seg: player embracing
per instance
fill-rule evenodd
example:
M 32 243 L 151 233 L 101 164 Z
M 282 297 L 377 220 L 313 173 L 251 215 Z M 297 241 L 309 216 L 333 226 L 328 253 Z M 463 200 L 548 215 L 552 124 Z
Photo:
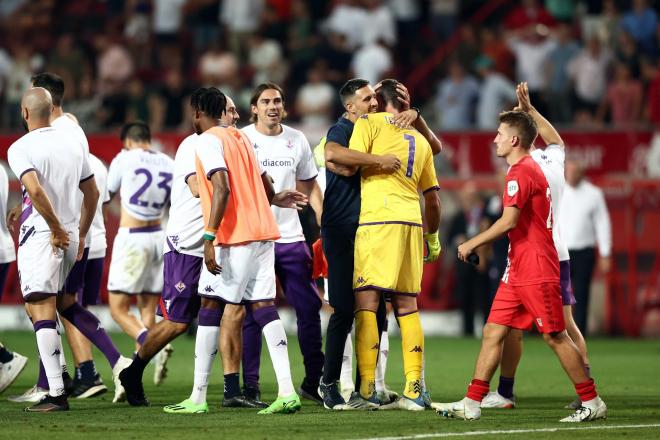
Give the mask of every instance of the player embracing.
M 577 409 L 574 414 L 560 420 L 562 422 L 583 422 L 607 417 L 607 407 L 597 394 L 594 381 L 586 374 L 580 353 L 566 331 L 561 299 L 559 261 L 552 234 L 553 220 L 551 205 L 551 190 L 541 168 L 530 155 L 530 149 L 537 135 L 537 124 L 532 116 L 522 111 L 508 111 L 499 116 L 500 123 L 495 141 L 497 155 L 506 159 L 510 167 L 506 179 L 503 197 L 503 214 L 491 227 L 458 247 L 458 258 L 466 262 L 475 249 L 494 240 L 507 232 L 510 242 L 507 266 L 493 303 L 483 334 L 482 346 L 477 360 L 473 378 L 464 399 L 451 403 L 433 404 L 438 412 L 446 417 L 457 417 L 469 420 L 479 419 L 481 415 L 481 402 L 489 391 L 489 383 L 500 361 L 504 340 L 512 329 L 528 330 L 534 324 L 555 353 L 574 386 L 583 406 Z

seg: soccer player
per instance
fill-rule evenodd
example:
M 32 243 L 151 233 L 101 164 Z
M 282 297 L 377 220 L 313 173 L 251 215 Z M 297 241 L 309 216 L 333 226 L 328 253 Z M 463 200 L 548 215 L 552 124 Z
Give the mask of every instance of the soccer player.
M 199 294 L 202 298 L 196 341 L 194 385 L 191 397 L 178 404 L 166 406 L 165 411 L 169 413 L 208 413 L 206 394 L 211 367 L 217 351 L 217 342 L 220 322 L 225 304 L 250 303 L 253 316 L 263 331 L 274 367 L 279 387 L 277 400 L 258 414 L 289 413 L 300 410 L 300 400 L 293 386 L 288 356 L 286 335 L 273 301 L 275 297 L 274 242 L 280 236 L 275 218 L 269 207 L 269 201 L 281 195 L 280 205 L 295 207 L 299 192 L 287 190 L 275 196 L 269 176 L 262 169 L 247 137 L 234 127 L 218 127 L 217 120 L 226 107 L 225 97 L 218 89 L 210 88 L 200 101 L 200 110 L 195 112 L 193 120 L 197 132 L 201 133 L 196 144 L 196 166 L 199 191 L 206 227 L 204 234 L 204 265 L 199 283 Z
M 125 148 L 112 160 L 108 174 L 108 189 L 111 198 L 119 191 L 121 199 L 120 226 L 114 241 L 108 280 L 109 304 L 112 317 L 129 336 L 136 341 L 138 347 L 144 342 L 148 331 L 155 323 L 155 314 L 163 286 L 163 259 L 164 233 L 161 228 L 161 220 L 165 207 L 169 203 L 175 162 L 168 155 L 150 149 L 151 137 L 149 127 L 143 122 L 133 122 L 122 127 L 121 138 Z M 131 295 L 137 295 L 140 320 L 130 313 Z
M 310 146 L 304 133 L 281 123 L 286 116 L 284 94 L 281 88 L 272 82 L 258 85 L 251 97 L 252 124 L 242 130 L 251 141 L 259 161 L 273 179 L 276 192 L 298 189 L 307 196 L 319 224 L 322 211 L 323 195 L 316 181 L 317 171 Z M 320 403 L 318 388 L 324 362 L 320 318 L 321 299 L 312 278 L 310 253 L 304 237 L 298 214 L 295 210 L 272 207 L 281 235 L 275 243 L 275 270 L 286 298 L 296 311 L 299 344 L 305 364 L 305 377 L 298 390 L 301 396 Z M 259 395 L 259 372 L 261 345 L 260 327 L 252 314 L 248 310 L 243 329 L 243 367 L 246 396 L 257 399 Z
M 508 233 L 510 244 L 507 266 L 493 303 L 487 323 L 484 327 L 482 345 L 476 364 L 474 375 L 464 399 L 454 403 L 433 404 L 438 412 L 447 417 L 457 417 L 469 420 L 480 419 L 482 399 L 489 393 L 489 382 L 500 361 L 503 343 L 512 328 L 522 330 L 529 329 L 533 323 L 559 359 L 584 405 L 561 422 L 582 422 L 606 417 L 607 407 L 597 394 L 594 381 L 587 376 L 579 351 L 565 330 L 560 289 L 559 259 L 552 237 L 553 219 L 551 205 L 551 190 L 541 169 L 530 155 L 530 149 L 537 135 L 537 124 L 530 114 L 520 111 L 511 111 L 500 114 L 500 123 L 495 141 L 497 156 L 505 158 L 510 166 L 506 179 L 503 197 L 503 214 L 491 227 L 458 247 L 458 258 L 466 262 L 474 249 L 491 242 L 503 234 Z
M 325 150 L 325 160 L 328 168 L 321 233 L 324 251 L 328 260 L 328 278 L 330 303 L 334 309 L 329 322 L 326 340 L 326 362 L 324 368 L 324 375 L 320 389 L 326 408 L 341 408 L 344 400 L 338 392 L 337 381 L 344 372 L 341 361 L 352 362 L 350 331 L 353 324 L 355 297 L 353 291 L 354 245 L 360 212 L 360 175 L 357 167 L 368 167 L 386 172 L 395 172 L 402 162 L 396 156 L 367 154 L 347 149 L 355 123 L 363 114 L 375 112 L 379 109 L 375 91 L 365 79 L 351 79 L 340 89 L 340 96 L 346 112 L 328 132 Z M 409 109 L 393 115 L 394 124 L 406 127 L 411 121 L 430 143 L 435 155 L 441 150 L 441 144 L 415 109 Z M 397 83 L 398 100 L 407 108 L 409 104 L 409 96 L 403 84 Z M 391 392 L 383 385 L 382 390 L 378 390 L 380 401 L 389 402 L 397 395 Z M 379 327 L 385 323 L 385 310 L 383 306 L 379 320 Z M 348 402 L 353 407 L 359 404 L 362 399 L 356 398 Z
M 541 168 L 550 187 L 552 198 L 551 206 L 553 219 L 558 219 L 560 206 L 565 184 L 564 169 L 565 145 L 559 134 L 546 118 L 545 118 L 532 106 L 526 82 L 517 86 L 518 105 L 517 109 L 528 113 L 533 118 L 537 125 L 539 134 L 546 145 L 546 149 L 537 149 L 533 144 L 530 150 L 530 155 Z M 499 385 L 497 391 L 490 392 L 482 402 L 481 408 L 515 408 L 515 400 L 513 390 L 514 376 L 522 354 L 522 330 L 512 328 L 504 343 L 500 368 Z M 588 376 L 589 374 L 589 364 L 585 340 L 573 318 L 572 307 L 575 302 L 571 287 L 569 252 L 556 224 L 552 231 L 553 240 L 559 256 L 560 282 L 564 318 L 568 334 L 579 350 Z M 577 409 L 581 403 L 579 399 L 568 406 L 572 409 Z
M 84 251 L 85 239 L 92 221 L 98 197 L 98 191 L 86 156 L 78 141 L 63 130 L 52 127 L 50 123 L 53 105 L 50 93 L 43 88 L 37 87 L 26 91 L 21 104 L 22 116 L 26 122 L 29 132 L 13 144 L 8 151 L 8 161 L 12 170 L 21 181 L 24 191 L 22 222 L 20 226 L 18 260 L 21 288 L 35 329 L 39 351 L 47 375 L 49 392 L 41 401 L 26 410 L 33 412 L 69 410 L 60 366 L 61 340 L 56 328 L 56 309 L 107 355 L 112 367 L 122 366 L 121 357 L 94 316 L 79 306 L 72 295 L 57 295 L 75 261 L 81 259 Z M 82 208 L 76 197 L 61 197 L 71 193 L 76 187 L 83 191 Z
M 425 410 L 421 381 L 424 340 L 415 296 L 420 293 L 423 261 L 433 261 L 438 258 L 440 250 L 438 235 L 440 216 L 440 202 L 437 194 L 438 186 L 430 143 L 416 130 L 397 127 L 391 117 L 401 111 L 402 105 L 398 98 L 396 80 L 383 80 L 377 94 L 379 105 L 385 112 L 363 115 L 357 120 L 348 148 L 362 153 L 383 154 L 395 154 L 405 166 L 394 173 L 384 175 L 366 170 L 361 175 L 361 205 L 359 223 L 355 240 L 355 262 L 353 285 L 355 291 L 356 349 L 360 379 L 359 397 L 375 406 L 380 406 L 375 389 L 375 373 L 379 349 L 379 335 L 376 318 L 381 292 L 389 294 L 401 330 L 405 378 L 406 383 L 402 398 L 395 402 L 396 407 L 409 410 Z M 424 194 L 427 233 L 423 234 L 419 190 Z M 423 242 L 429 243 L 429 256 L 424 257 Z

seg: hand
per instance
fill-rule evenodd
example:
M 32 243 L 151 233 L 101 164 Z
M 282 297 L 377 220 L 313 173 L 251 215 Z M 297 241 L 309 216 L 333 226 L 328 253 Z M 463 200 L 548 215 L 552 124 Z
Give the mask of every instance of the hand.
M 391 154 L 384 155 L 378 156 L 378 165 L 381 172 L 387 173 L 391 173 L 395 172 L 401 168 L 401 163 L 400 159 L 396 156 Z
M 51 246 L 53 247 L 53 251 L 55 254 L 59 250 L 65 250 L 68 248 L 70 241 L 68 232 L 58 226 L 57 228 L 51 228 Z
M 407 88 L 401 83 L 398 83 L 396 88 L 398 96 L 397 97 L 398 101 L 402 104 L 402 110 L 406 110 L 410 109 L 410 104 L 411 102 L 410 95 Z M 377 92 L 382 86 L 382 82 L 378 82 L 374 87 L 374 91 Z
M 302 210 L 308 203 L 308 197 L 304 194 L 298 191 L 292 190 L 284 190 L 274 195 L 271 204 L 282 208 L 289 208 L 298 210 Z
M 516 108 L 520 110 L 520 111 L 529 112 L 534 109 L 531 103 L 531 100 L 529 95 L 528 84 L 525 82 L 523 82 L 518 84 L 516 88 L 516 94 L 518 98 L 518 104 Z
M 470 241 L 468 241 L 458 246 L 457 250 L 458 252 L 458 259 L 464 262 L 468 262 L 468 257 L 474 250 L 474 249 L 470 243 Z
M 84 236 L 79 236 L 79 241 L 77 254 L 76 259 L 76 261 L 81 261 L 83 257 L 85 246 L 85 238 L 87 238 L 83 235 Z
M 433 262 L 437 260 L 440 254 L 441 250 L 441 245 L 439 241 L 439 234 L 437 231 L 433 233 L 428 233 L 424 234 L 424 242 L 427 249 L 427 254 L 424 258 L 424 262 L 428 263 Z
M 419 115 L 416 110 L 409 109 L 401 112 L 395 115 L 391 119 L 392 123 L 397 127 L 402 128 L 410 128 L 417 119 Z
M 607 274 L 611 271 L 612 263 L 611 257 L 607 256 L 609 257 L 600 257 L 599 262 L 599 267 L 601 271 L 603 274 Z
M 204 260 L 207 270 L 214 275 L 218 275 L 222 272 L 222 267 L 216 263 L 215 252 L 215 248 L 212 240 L 204 240 Z
M 22 207 L 20 203 L 13 208 L 8 211 L 6 219 L 7 226 L 10 232 L 14 232 L 16 225 L 21 214 Z

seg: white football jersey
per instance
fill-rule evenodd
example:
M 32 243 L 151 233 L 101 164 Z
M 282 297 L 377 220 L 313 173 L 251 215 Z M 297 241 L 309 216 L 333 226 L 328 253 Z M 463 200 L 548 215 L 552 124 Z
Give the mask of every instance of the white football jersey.
M 62 226 L 69 232 L 78 233 L 81 210 L 81 200 L 71 195 L 79 192 L 79 183 L 93 176 L 88 159 L 78 141 L 66 131 L 51 127 L 45 127 L 29 132 L 12 144 L 8 151 L 8 162 L 15 175 L 20 179 L 25 172 L 36 171 L 40 184 L 44 189 Z M 39 213 L 33 207 L 27 191 L 23 188 L 23 212 L 21 216 L 21 236 L 32 228 L 36 232 L 49 230 L 47 223 Z
M 559 261 L 565 261 L 569 260 L 569 256 L 567 247 L 561 236 L 559 225 L 560 202 L 563 196 L 565 185 L 564 165 L 565 161 L 565 152 L 560 146 L 553 144 L 547 146 L 544 150 L 536 149 L 531 152 L 532 157 L 542 170 L 545 176 L 551 191 L 552 205 L 551 205 L 553 221 L 553 240 L 559 257 Z
M 90 162 L 90 166 L 94 175 L 99 194 L 98 202 L 93 221 L 88 234 L 91 238 L 89 254 L 89 259 L 104 258 L 107 246 L 106 237 L 106 232 L 103 215 L 103 204 L 110 200 L 109 193 L 107 186 L 107 180 L 108 172 L 102 161 L 90 153 L 89 158 Z
M 162 153 L 151 150 L 138 148 L 131 150 L 122 150 L 113 160 L 109 169 L 107 186 L 110 193 L 120 192 L 121 206 L 134 218 L 145 221 L 161 219 L 165 207 L 170 200 L 174 167 L 174 161 L 168 156 Z
M 285 190 L 295 190 L 297 180 L 313 180 L 318 174 L 309 142 L 301 131 L 282 125 L 283 131 L 279 135 L 273 136 L 263 135 L 257 131 L 254 123 L 242 129 L 251 141 L 262 167 L 274 181 L 275 193 Z M 287 209 L 271 206 L 280 230 L 281 238 L 276 241 L 280 243 L 288 243 L 300 241 L 305 241 L 297 210 L 293 209 Z
M 193 134 L 184 139 L 179 146 L 176 153 L 174 163 L 174 177 L 172 183 L 171 203 L 166 232 L 166 243 L 164 247 L 164 253 L 170 252 L 172 247 L 179 253 L 203 257 L 203 243 L 204 223 L 200 201 L 193 196 L 187 184 L 187 178 L 191 176 L 196 179 L 195 154 L 197 141 L 200 136 Z
M 8 192 L 8 176 L 4 166 L 0 165 L 0 264 L 8 263 L 16 260 L 16 257 L 13 240 L 6 223 Z
M 84 132 L 80 126 L 71 118 L 65 115 L 62 115 L 50 122 L 52 126 L 62 130 L 66 130 L 68 134 L 76 139 L 83 150 L 85 155 L 87 155 L 87 160 L 91 163 L 89 156 L 90 152 L 88 141 Z M 74 193 L 74 197 L 78 200 L 79 205 L 82 206 L 83 195 L 81 191 L 79 190 Z M 90 233 L 88 233 L 85 240 L 85 247 L 90 247 L 92 237 Z

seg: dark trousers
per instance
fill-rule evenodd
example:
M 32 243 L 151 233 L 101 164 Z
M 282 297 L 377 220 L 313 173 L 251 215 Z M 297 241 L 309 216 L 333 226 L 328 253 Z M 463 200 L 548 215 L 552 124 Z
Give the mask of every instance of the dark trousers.
M 463 336 L 474 336 L 474 320 L 475 312 L 479 310 L 484 310 L 484 319 L 487 318 L 488 310 L 484 307 L 488 300 L 488 274 L 480 272 L 473 265 L 459 261 L 456 264 L 456 291 L 461 307 L 463 322 Z
M 326 338 L 325 361 L 323 372 L 323 383 L 330 384 L 339 381 L 346 339 L 350 332 L 354 321 L 355 297 L 353 286 L 355 228 L 323 228 L 322 233 L 323 248 L 328 264 L 328 298 L 333 311 L 328 323 Z M 386 314 L 384 302 L 382 300 L 377 315 L 379 327 L 381 331 L 386 322 Z
M 587 321 L 591 284 L 596 258 L 595 248 L 586 248 L 579 250 L 569 250 L 571 270 L 571 280 L 573 291 L 576 301 L 573 312 L 574 319 L 578 327 L 583 335 L 587 336 Z

